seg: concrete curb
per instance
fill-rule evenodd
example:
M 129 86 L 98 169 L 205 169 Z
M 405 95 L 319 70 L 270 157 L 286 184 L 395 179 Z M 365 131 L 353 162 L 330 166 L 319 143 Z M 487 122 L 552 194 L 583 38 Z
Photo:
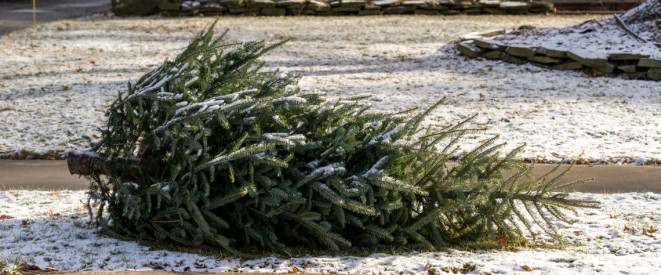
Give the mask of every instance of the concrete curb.
M 598 193 L 650 192 L 661 193 L 661 166 L 603 165 L 576 165 L 560 182 L 569 182 L 574 180 L 594 178 L 594 181 L 572 187 L 566 191 Z M 66 162 L 62 160 L 0 160 L 0 189 L 57 190 L 65 189 L 72 190 L 84 190 L 88 188 L 89 184 L 88 180 L 69 173 Z M 533 173 L 534 177 L 540 177 L 557 166 L 552 164 L 536 164 Z M 563 165 L 553 176 L 565 169 L 570 165 Z M 513 174 L 506 171 L 505 176 Z

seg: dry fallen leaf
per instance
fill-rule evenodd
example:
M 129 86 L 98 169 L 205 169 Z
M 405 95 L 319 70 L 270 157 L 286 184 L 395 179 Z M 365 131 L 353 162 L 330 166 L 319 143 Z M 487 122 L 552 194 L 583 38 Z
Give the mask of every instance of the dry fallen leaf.
M 526 271 L 530 272 L 534 270 L 534 268 L 532 268 L 527 265 L 523 265 L 522 268 L 523 269 Z
M 11 219 L 12 217 L 8 215 L 3 214 L 1 215 L 0 216 L 0 220 L 7 219 Z
M 38 266 L 34 265 L 30 265 L 26 263 L 23 263 L 19 268 L 20 271 L 37 271 L 41 270 Z
M 304 273 L 304 272 L 296 267 L 293 267 L 293 269 L 288 271 L 288 273 Z
M 509 239 L 508 240 L 507 236 L 503 235 L 499 235 L 497 236 L 499 244 L 503 247 L 506 247 L 508 245 Z

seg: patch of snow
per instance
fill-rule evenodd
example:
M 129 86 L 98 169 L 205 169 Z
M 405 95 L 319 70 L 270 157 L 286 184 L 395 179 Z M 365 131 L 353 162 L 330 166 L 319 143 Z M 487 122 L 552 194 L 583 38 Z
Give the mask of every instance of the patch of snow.
M 221 18 L 222 26 L 230 29 L 230 40 L 251 41 L 262 39 L 275 43 L 274 32 L 297 38 L 263 56 L 267 69 L 301 74 L 300 85 L 302 93 L 321 92 L 334 99 L 351 97 L 367 93 L 373 95 L 368 103 L 379 111 L 399 111 L 418 106 L 424 108 L 447 96 L 446 103 L 431 113 L 424 123 L 437 127 L 451 125 L 478 113 L 477 119 L 467 125 L 469 129 L 487 127 L 486 131 L 469 134 L 460 144 L 464 151 L 495 135 L 500 135 L 507 151 L 527 142 L 526 148 L 516 157 L 547 162 L 577 160 L 598 163 L 630 163 L 635 159 L 642 159 L 647 163 L 661 162 L 661 92 L 658 82 L 587 77 L 577 72 L 550 71 L 529 65 L 518 66 L 502 62 L 465 58 L 457 55 L 450 41 L 466 33 L 496 29 L 512 29 L 521 24 L 543 27 L 564 27 L 602 16 L 497 16 L 423 17 L 405 16 L 338 18 Z M 0 155 L 15 154 L 24 150 L 41 153 L 89 146 L 83 136 L 100 139 L 96 128 L 104 124 L 104 112 L 120 90 L 125 92 L 128 79 L 133 82 L 168 58 L 172 60 L 188 43 L 192 34 L 212 22 L 212 18 L 163 18 L 117 19 L 92 18 L 43 24 L 0 37 L 0 111 L 0 141 Z M 594 42 L 606 45 L 596 36 Z
M 292 258 L 270 257 L 248 260 L 229 257 L 223 258 L 161 250 L 154 250 L 130 241 L 122 241 L 98 234 L 96 228 L 90 224 L 85 206 L 86 191 L 42 191 L 2 190 L 0 194 L 0 215 L 6 215 L 4 219 L 0 219 L 0 260 L 11 265 L 11 259 L 22 259 L 43 269 L 50 265 L 57 270 L 143 270 L 217 272 L 235 271 L 246 272 L 289 272 L 295 267 L 308 273 L 369 274 L 424 274 L 431 270 L 438 272 L 445 269 L 475 266 L 474 273 L 529 274 L 522 267 L 526 265 L 543 274 L 633 273 L 638 274 L 658 274 L 661 270 L 661 232 L 652 232 L 648 229 L 661 227 L 661 194 L 649 193 L 602 194 L 572 193 L 569 197 L 602 201 L 602 209 L 578 209 L 575 223 L 558 228 L 569 245 L 562 249 L 521 248 L 514 251 L 488 250 L 466 251 L 453 249 L 423 253 L 375 254 L 365 257 L 343 256 L 316 256 L 296 255 Z
M 661 59 L 661 49 L 654 44 L 654 41 L 646 42 L 642 42 L 630 35 L 620 28 L 613 17 L 603 19 L 587 21 L 583 23 L 561 28 L 550 28 L 527 30 L 519 30 L 504 35 L 500 35 L 492 38 L 498 41 L 504 42 L 508 45 L 514 44 L 523 45 L 530 47 L 541 47 L 558 50 L 562 50 L 582 53 L 585 57 L 592 58 L 607 58 L 609 53 L 633 53 L 650 55 L 651 58 Z M 654 32 L 647 29 L 646 32 Z

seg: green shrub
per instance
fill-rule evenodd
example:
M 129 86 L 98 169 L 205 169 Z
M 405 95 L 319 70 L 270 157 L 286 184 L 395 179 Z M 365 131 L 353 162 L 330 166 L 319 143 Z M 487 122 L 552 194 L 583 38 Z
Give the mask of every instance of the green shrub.
M 553 235 L 550 217 L 566 220 L 559 209 L 572 206 L 595 207 L 597 202 L 564 199 L 565 195 L 552 193 L 554 182 L 544 185 L 540 180 L 520 185 L 519 179 L 528 176 L 530 169 L 513 158 L 517 151 L 500 157 L 495 137 L 469 152 L 463 152 L 452 169 L 445 167 L 452 156 L 459 155 L 458 146 L 462 136 L 471 130 L 465 127 L 468 120 L 438 131 L 420 125 L 426 115 L 443 102 L 439 102 L 425 112 L 376 113 L 361 97 L 330 101 L 322 94 L 301 92 L 296 86 L 296 76 L 262 70 L 263 64 L 257 58 L 280 44 L 268 46 L 263 42 L 229 43 L 221 36 L 213 39 L 213 26 L 195 37 L 187 49 L 176 58 L 147 73 L 117 98 L 107 112 L 107 126 L 101 130 L 103 139 L 93 147 L 103 158 L 109 159 L 112 169 L 109 177 L 94 174 L 89 199 L 99 206 L 95 220 L 110 232 L 130 237 L 187 246 L 215 248 L 234 253 L 249 245 L 276 251 L 292 247 L 344 249 L 349 247 L 398 246 L 433 248 L 503 235 L 514 237 L 524 234 L 515 223 L 519 219 L 528 229 L 535 223 Z M 501 172 L 505 168 L 519 169 L 515 177 L 504 179 Z M 522 213 L 514 208 L 515 200 L 525 203 L 532 212 Z M 139 166 L 137 172 L 128 168 L 127 162 Z M 548 188 L 542 191 L 530 191 L 541 186 Z

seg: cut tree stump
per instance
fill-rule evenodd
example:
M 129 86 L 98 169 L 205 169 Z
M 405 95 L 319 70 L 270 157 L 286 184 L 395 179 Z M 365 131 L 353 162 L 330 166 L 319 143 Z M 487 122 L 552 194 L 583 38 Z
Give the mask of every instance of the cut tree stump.
M 113 176 L 113 170 L 111 165 L 112 159 L 104 158 L 94 151 L 90 150 L 79 150 L 75 149 L 68 152 L 67 159 L 67 163 L 69 171 L 72 175 L 75 174 L 83 176 L 100 175 Z M 142 174 L 143 169 L 139 159 L 132 159 L 120 158 L 116 160 L 116 167 L 121 167 L 123 169 L 123 177 L 130 180 L 138 179 L 138 176 Z

